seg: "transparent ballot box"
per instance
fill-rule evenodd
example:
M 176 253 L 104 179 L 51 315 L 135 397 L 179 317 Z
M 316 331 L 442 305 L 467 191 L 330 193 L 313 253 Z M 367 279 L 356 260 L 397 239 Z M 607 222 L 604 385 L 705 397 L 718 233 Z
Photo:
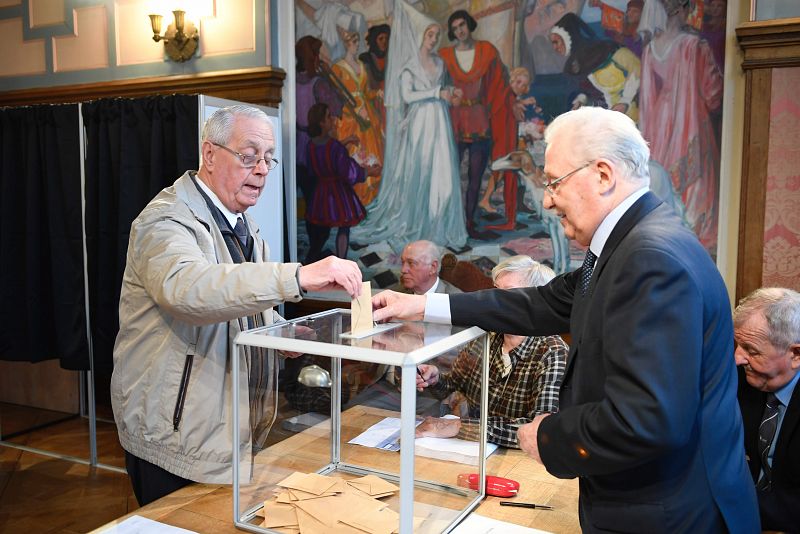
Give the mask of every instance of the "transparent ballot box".
M 487 446 L 486 440 L 489 362 L 487 336 L 482 329 L 414 322 L 377 326 L 364 336 L 350 337 L 350 310 L 336 309 L 240 333 L 235 340 L 238 357 L 232 358 L 232 377 L 239 377 L 239 388 L 233 388 L 236 445 L 233 454 L 233 496 L 234 521 L 237 528 L 254 532 L 398 532 L 402 534 L 449 532 L 485 498 L 485 483 L 470 486 L 465 475 L 478 474 L 478 481 L 485 481 Z M 415 438 L 416 426 L 430 416 L 443 418 L 425 422 L 452 424 L 450 410 L 461 414 L 457 435 L 449 438 Z M 451 387 L 456 376 L 470 376 L 468 392 L 452 394 Z M 439 383 L 418 389 L 416 377 L 432 373 L 435 365 Z M 269 384 L 275 398 L 258 392 L 254 384 Z M 271 421 L 258 421 L 261 416 L 275 420 L 265 440 L 261 429 Z M 284 368 L 276 378 L 275 365 L 257 364 L 257 360 L 283 363 Z M 268 409 L 253 407 L 264 397 L 275 403 Z

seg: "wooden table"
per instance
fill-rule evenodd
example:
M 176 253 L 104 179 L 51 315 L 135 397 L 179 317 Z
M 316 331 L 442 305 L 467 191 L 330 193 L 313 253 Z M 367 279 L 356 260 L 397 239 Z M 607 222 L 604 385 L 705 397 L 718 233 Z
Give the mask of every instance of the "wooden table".
M 499 501 L 508 499 L 489 497 L 474 511 L 483 516 L 557 533 L 580 533 L 577 511 L 578 487 L 577 480 L 563 480 L 552 477 L 543 467 L 519 450 L 499 448 L 487 461 L 487 473 L 520 481 L 520 493 L 514 500 L 544 504 L 554 507 L 552 511 L 499 506 Z M 227 485 L 213 485 L 196 483 L 181 489 L 94 531 L 99 532 L 131 515 L 137 515 L 201 533 L 242 533 L 233 526 L 232 487 Z M 257 457 L 256 476 L 261 492 L 294 471 L 310 472 L 328 464 L 330 457 L 329 433 L 324 423 L 294 435 L 262 451 Z M 368 467 L 381 468 L 391 472 L 399 472 L 399 454 L 345 444 L 348 440 L 384 417 L 398 414 L 370 407 L 357 406 L 342 413 L 342 460 Z M 423 472 L 428 479 L 453 480 L 458 473 L 475 471 L 470 466 L 417 457 L 414 464 L 417 477 Z M 390 464 L 397 461 L 397 466 L 387 465 L 387 458 Z M 389 502 L 395 510 L 398 503 Z

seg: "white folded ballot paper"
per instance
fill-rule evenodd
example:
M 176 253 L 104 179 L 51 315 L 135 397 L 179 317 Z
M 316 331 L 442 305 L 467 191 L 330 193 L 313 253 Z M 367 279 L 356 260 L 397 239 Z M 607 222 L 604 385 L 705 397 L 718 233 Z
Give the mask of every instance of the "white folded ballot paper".
M 477 465 L 479 456 L 479 443 L 455 438 L 443 438 L 424 437 L 415 439 L 415 455 L 472 465 Z M 389 418 L 384 419 L 349 441 L 348 443 L 391 451 L 400 451 L 400 418 Z M 486 443 L 485 456 L 487 457 L 497 449 L 497 445 L 492 443 Z M 420 423 L 423 419 L 418 419 L 416 423 Z

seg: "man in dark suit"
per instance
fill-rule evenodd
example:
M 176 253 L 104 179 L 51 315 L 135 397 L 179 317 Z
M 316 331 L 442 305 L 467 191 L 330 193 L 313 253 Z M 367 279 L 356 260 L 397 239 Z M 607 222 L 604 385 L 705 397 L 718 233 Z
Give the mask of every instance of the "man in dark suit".
M 440 279 L 438 275 L 441 263 L 439 247 L 434 243 L 427 240 L 417 240 L 406 245 L 401 255 L 401 279 L 399 285 L 392 290 L 420 295 L 432 292 L 450 294 L 460 293 L 462 291 L 444 280 Z
M 800 389 L 797 385 L 800 376 L 800 293 L 785 288 L 760 288 L 742 300 L 734 313 L 735 362 L 740 368 L 739 401 L 744 422 L 744 442 L 751 474 L 756 488 L 763 530 L 800 532 Z
M 545 192 L 543 206 L 559 215 L 567 236 L 592 250 L 582 267 L 541 287 L 510 290 L 490 290 L 448 296 L 411 296 L 385 292 L 373 297 L 376 321 L 391 317 L 432 320 L 520 335 L 546 335 L 569 331 L 572 337 L 558 413 L 538 416 L 518 430 L 521 447 L 559 478 L 580 477 L 580 518 L 584 532 L 757 532 L 759 527 L 756 498 L 744 457 L 742 422 L 736 401 L 736 371 L 730 356 L 733 350 L 733 331 L 727 290 L 714 264 L 697 239 L 649 189 L 648 147 L 630 118 L 618 112 L 586 107 L 558 116 L 546 131 Z

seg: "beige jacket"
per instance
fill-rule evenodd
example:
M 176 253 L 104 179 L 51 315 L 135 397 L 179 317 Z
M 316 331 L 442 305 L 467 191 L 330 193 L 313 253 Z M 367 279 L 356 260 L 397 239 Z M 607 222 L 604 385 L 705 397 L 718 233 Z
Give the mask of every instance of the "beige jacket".
M 268 263 L 268 245 L 261 239 L 253 219 L 246 217 L 255 241 L 255 262 L 234 264 L 209 210 L 188 172 L 152 200 L 132 223 L 119 307 L 120 329 L 114 349 L 114 369 L 111 382 L 111 399 L 122 448 L 183 478 L 210 483 L 230 483 L 233 440 L 231 390 L 234 385 L 240 388 L 240 418 L 243 476 L 248 477 L 250 461 L 250 404 L 248 400 L 249 351 L 240 351 L 240 376 L 231 378 L 231 358 L 234 338 L 247 325 L 245 316 L 263 313 L 265 325 L 280 319 L 271 306 L 301 299 L 296 274 L 299 264 Z M 268 429 L 274 419 L 276 366 L 274 361 L 268 363 L 264 382 L 268 393 L 255 405 L 260 426 Z

